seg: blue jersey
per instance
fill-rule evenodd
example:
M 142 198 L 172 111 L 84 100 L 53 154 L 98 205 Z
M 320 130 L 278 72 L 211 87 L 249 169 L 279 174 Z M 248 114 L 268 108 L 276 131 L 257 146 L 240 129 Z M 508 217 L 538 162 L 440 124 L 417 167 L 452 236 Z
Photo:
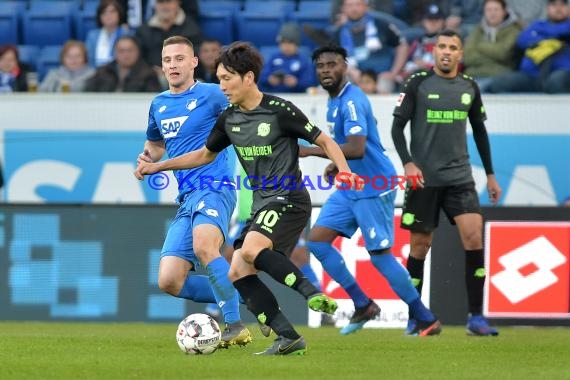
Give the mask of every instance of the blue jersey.
M 218 117 L 228 104 L 227 99 L 216 84 L 196 82 L 191 88 L 180 94 L 171 94 L 168 90 L 155 97 L 150 105 L 147 133 L 147 139 L 151 141 L 164 140 L 167 154 L 171 158 L 202 148 Z M 193 190 L 208 188 L 207 182 L 233 179 L 234 171 L 229 168 L 227 150 L 222 150 L 212 163 L 192 169 L 179 170 L 174 172 L 178 183 L 179 199 L 186 193 Z
M 365 155 L 360 159 L 347 160 L 351 170 L 361 176 L 368 178 L 369 182 L 364 187 L 363 191 L 345 190 L 340 191 L 348 198 L 354 199 L 374 197 L 387 192 L 395 188 L 394 181 L 397 181 L 395 168 L 386 153 L 379 136 L 376 120 L 373 114 L 370 102 L 364 92 L 358 87 L 348 82 L 337 97 L 329 98 L 327 106 L 327 122 L 331 135 L 339 145 L 346 143 L 348 136 L 366 136 Z

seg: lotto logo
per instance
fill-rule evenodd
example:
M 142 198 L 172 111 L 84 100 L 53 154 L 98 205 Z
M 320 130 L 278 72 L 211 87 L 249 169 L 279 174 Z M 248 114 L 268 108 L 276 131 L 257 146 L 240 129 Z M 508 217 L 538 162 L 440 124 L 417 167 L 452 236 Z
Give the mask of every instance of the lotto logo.
M 566 258 L 545 236 L 540 236 L 532 241 L 500 257 L 498 261 L 505 269 L 491 277 L 491 282 L 495 286 L 514 304 L 518 303 L 527 298 L 554 284 L 558 281 L 558 277 L 554 274 L 553 270 L 566 262 Z M 526 273 L 525 268 L 529 269 L 528 274 Z
M 488 316 L 524 318 L 570 317 L 570 223 L 522 222 L 489 222 L 487 226 L 486 258 L 488 265 L 488 275 L 487 294 L 485 307 Z

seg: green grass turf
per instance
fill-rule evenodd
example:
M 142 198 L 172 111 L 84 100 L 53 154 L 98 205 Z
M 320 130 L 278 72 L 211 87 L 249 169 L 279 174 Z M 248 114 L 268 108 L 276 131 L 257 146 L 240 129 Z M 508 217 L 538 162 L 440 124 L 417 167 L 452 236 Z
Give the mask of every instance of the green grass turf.
M 340 336 L 337 329 L 328 327 L 317 329 L 298 327 L 308 342 L 308 351 L 305 356 L 267 357 L 252 356 L 254 352 L 261 351 L 272 343 L 272 339 L 262 337 L 256 326 L 250 326 L 255 340 L 245 348 L 235 347 L 218 351 L 211 355 L 193 356 L 183 354 L 178 348 L 175 340 L 176 324 L 156 324 L 0 322 L 0 379 L 170 379 L 360 379 L 487 379 L 491 380 L 522 379 L 570 379 L 570 328 L 539 328 L 501 327 L 500 337 L 467 337 L 462 327 L 445 326 L 442 336 L 425 338 L 404 337 L 402 329 L 366 329 L 350 336 Z

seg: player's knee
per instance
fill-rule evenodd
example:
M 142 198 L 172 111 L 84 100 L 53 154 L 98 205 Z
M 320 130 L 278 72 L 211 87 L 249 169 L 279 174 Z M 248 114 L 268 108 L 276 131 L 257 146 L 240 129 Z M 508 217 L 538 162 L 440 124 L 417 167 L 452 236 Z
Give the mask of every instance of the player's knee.
M 196 236 L 194 236 L 193 248 L 195 255 L 199 258 L 200 262 L 206 265 L 212 260 L 217 258 L 217 257 L 221 256 L 220 250 L 221 244 L 218 244 L 216 239 L 208 238 L 202 235 Z
M 228 272 L 228 276 L 229 280 L 233 283 L 234 282 L 240 278 L 239 273 L 236 269 L 232 269 L 231 266 Z
M 410 256 L 411 256 L 417 259 L 425 259 L 425 258 L 431 247 L 431 240 L 424 240 L 422 239 L 417 241 L 410 244 Z
M 195 245 L 194 248 L 194 252 L 196 256 L 203 265 L 206 265 L 213 260 L 221 256 L 221 254 L 219 250 L 208 246 L 201 246 Z
M 243 247 L 240 250 L 240 255 L 241 259 L 247 263 L 252 265 L 260 251 L 259 249 L 245 246 L 241 246 Z
M 161 275 L 158 279 L 158 285 L 160 290 L 166 293 L 171 295 L 176 296 L 180 293 L 181 288 L 183 284 L 181 281 L 174 276 L 170 275 Z
M 239 249 L 234 252 L 234 254 L 230 268 L 228 272 L 228 277 L 232 283 L 239 279 L 251 274 L 255 274 L 256 272 L 252 265 L 247 263 L 244 259 L 243 254 L 243 249 Z
M 463 236 L 463 244 L 465 249 L 470 250 L 480 249 L 482 246 L 482 236 L 481 232 L 474 229 L 475 230 L 469 231 L 467 231 Z

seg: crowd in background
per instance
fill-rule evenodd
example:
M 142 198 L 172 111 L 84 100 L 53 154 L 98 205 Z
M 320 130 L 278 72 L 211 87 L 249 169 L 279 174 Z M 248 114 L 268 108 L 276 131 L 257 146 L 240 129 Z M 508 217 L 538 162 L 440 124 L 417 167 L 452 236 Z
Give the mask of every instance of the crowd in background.
M 331 0 L 330 26 L 325 29 L 288 22 L 283 24 L 271 53 L 266 55 L 265 65 L 259 79 L 259 86 L 263 91 L 277 93 L 302 93 L 317 86 L 311 55 L 312 47 L 334 42 L 338 43 L 349 51 L 349 78 L 370 94 L 386 94 L 398 92 L 408 76 L 418 70 L 430 70 L 433 64 L 432 50 L 436 34 L 443 29 L 454 29 L 462 34 L 464 46 L 462 72 L 474 78 L 484 93 L 570 93 L 570 7 L 567 0 Z M 217 82 L 214 65 L 215 59 L 223 47 L 221 42 L 201 32 L 199 20 L 199 0 L 101 0 L 96 11 L 97 28 L 88 31 L 85 40 L 69 40 L 62 46 L 59 67 L 53 68 L 41 79 L 27 63 L 20 60 L 17 46 L 6 44 L 0 46 L 0 92 L 38 91 L 43 92 L 157 92 L 167 88 L 161 71 L 162 40 L 173 35 L 184 35 L 194 43 L 199 62 L 195 77 L 204 82 Z M 301 44 L 303 34 L 315 43 L 310 47 Z M 151 9 L 151 16 L 144 19 L 145 9 Z

